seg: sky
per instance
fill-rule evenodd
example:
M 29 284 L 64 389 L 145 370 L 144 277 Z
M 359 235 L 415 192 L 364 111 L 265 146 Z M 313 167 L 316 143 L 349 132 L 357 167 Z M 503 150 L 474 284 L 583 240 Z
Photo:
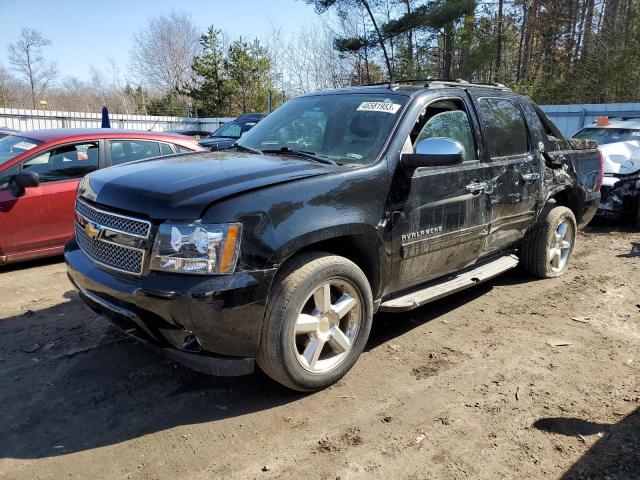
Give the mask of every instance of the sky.
M 133 0 L 0 0 L 0 65 L 10 69 L 7 56 L 7 45 L 18 38 L 21 28 L 26 27 L 40 30 L 43 35 L 51 41 L 52 45 L 44 48 L 43 52 L 48 59 L 57 60 L 59 78 L 73 76 L 87 81 L 90 77 L 90 64 L 107 73 L 110 69 L 108 59 L 113 58 L 122 70 L 126 71 L 133 34 L 146 24 L 147 18 L 174 10 L 190 14 L 196 27 L 203 33 L 210 24 L 226 32 L 232 39 L 241 36 L 251 38 L 265 38 L 273 23 L 281 26 L 284 32 L 296 31 L 300 25 L 307 25 L 318 21 L 318 17 L 313 8 L 301 0 Z

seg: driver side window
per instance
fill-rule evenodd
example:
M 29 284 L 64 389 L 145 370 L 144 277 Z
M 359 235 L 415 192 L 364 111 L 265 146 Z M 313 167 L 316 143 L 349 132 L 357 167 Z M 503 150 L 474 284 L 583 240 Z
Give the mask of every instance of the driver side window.
M 11 178 L 20 172 L 20 165 L 15 166 L 10 168 L 1 173 L 0 174 L 0 190 L 9 188 L 9 183 Z
M 22 169 L 36 172 L 39 175 L 40 183 L 44 183 L 56 181 L 77 179 L 97 169 L 99 165 L 99 151 L 98 142 L 90 142 L 86 143 L 60 146 L 28 160 L 23 163 Z
M 432 102 L 426 107 L 418 118 L 411 133 L 410 138 L 413 151 L 415 153 L 418 142 L 431 138 L 448 138 L 458 141 L 464 148 L 464 162 L 469 161 L 476 160 L 477 156 L 475 144 L 470 122 L 462 101 L 451 99 Z

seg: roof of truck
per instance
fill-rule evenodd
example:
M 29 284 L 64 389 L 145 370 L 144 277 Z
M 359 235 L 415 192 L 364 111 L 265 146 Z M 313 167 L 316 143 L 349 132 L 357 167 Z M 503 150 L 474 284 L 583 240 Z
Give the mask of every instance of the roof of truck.
M 308 94 L 310 96 L 321 94 L 373 93 L 387 94 L 390 92 L 401 95 L 412 96 L 418 92 L 427 90 L 453 88 L 482 89 L 494 92 L 494 94 L 498 92 L 513 93 L 511 89 L 502 84 L 496 83 L 472 83 L 462 80 L 424 79 L 419 80 L 403 80 L 391 82 L 386 82 L 360 86 L 325 90 L 320 92 Z

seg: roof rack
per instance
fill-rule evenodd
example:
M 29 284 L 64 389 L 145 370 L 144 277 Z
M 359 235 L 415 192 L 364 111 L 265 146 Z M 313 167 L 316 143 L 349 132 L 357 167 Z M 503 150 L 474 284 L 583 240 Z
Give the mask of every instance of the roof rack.
M 512 91 L 503 84 L 495 82 L 493 83 L 485 83 L 471 82 L 461 79 L 454 79 L 456 80 L 437 78 L 427 78 L 425 79 L 413 79 L 393 80 L 393 81 L 373 83 L 365 86 L 376 86 L 387 85 L 389 89 L 397 88 L 402 85 L 421 85 L 427 88 L 457 87 L 464 86 L 475 86 L 483 88 L 491 88 L 506 91 Z

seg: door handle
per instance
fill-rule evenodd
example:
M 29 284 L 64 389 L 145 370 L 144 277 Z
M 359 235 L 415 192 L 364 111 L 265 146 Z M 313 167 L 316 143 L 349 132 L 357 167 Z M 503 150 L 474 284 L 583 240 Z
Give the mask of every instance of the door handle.
M 484 190 L 488 187 L 488 183 L 486 182 L 476 182 L 474 181 L 465 187 L 467 191 L 473 194 L 477 194 Z
M 522 179 L 526 182 L 533 183 L 537 181 L 542 177 L 539 173 L 527 173 L 529 174 L 524 174 L 522 175 Z

